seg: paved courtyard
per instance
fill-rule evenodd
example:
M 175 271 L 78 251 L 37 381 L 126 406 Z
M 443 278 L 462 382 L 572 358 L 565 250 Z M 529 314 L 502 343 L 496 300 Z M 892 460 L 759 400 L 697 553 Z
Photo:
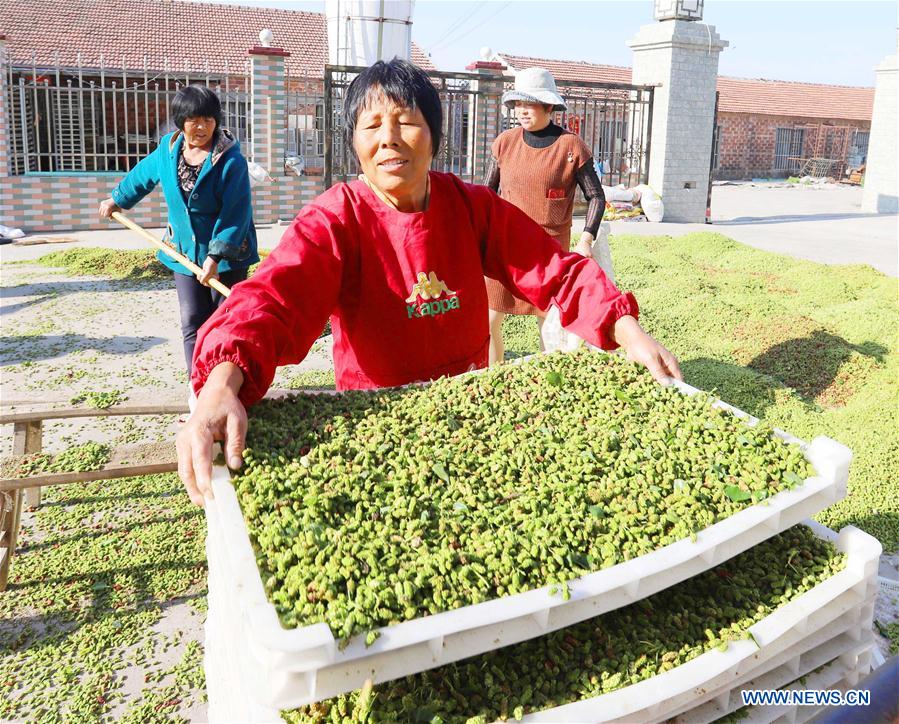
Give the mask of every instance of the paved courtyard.
M 862 188 L 829 184 L 821 187 L 775 184 L 716 185 L 712 190 L 712 225 L 611 221 L 613 234 L 666 234 L 676 236 L 697 231 L 712 231 L 724 234 L 756 248 L 828 264 L 867 264 L 892 277 L 899 276 L 898 242 L 899 216 L 892 214 L 868 214 L 861 211 Z M 71 232 L 64 235 L 77 239 L 77 243 L 12 247 L 0 247 L 0 260 L 7 261 L 34 258 L 54 250 L 80 245 L 120 248 L 148 248 L 144 241 L 135 235 L 111 224 L 108 231 Z M 263 225 L 258 228 L 260 247 L 274 248 L 286 228 L 287 220 L 281 225 Z M 579 231 L 583 222 L 576 219 L 574 228 Z M 160 238 L 162 229 L 151 230 Z
M 717 185 L 713 187 L 711 211 L 712 224 L 686 224 L 612 221 L 612 233 L 666 234 L 676 236 L 696 231 L 716 231 L 755 248 L 828 264 L 867 264 L 884 273 L 894 277 L 899 276 L 898 248 L 899 218 L 896 214 L 869 214 L 861 211 L 862 188 L 833 184 L 818 186 L 737 183 L 733 185 Z

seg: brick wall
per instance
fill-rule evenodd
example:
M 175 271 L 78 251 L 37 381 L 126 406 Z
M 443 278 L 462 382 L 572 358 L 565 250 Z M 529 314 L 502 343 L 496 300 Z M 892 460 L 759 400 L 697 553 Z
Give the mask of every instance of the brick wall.
M 8 152 L 7 101 L 7 73 L 0 71 L 0 181 L 7 176 L 9 163 Z M 7 47 L 5 35 L 0 34 L 0 69 L 6 68 L 7 58 Z M 4 196 L 0 187 L 0 203 L 3 203 Z
M 96 214 L 99 202 L 108 197 L 111 190 L 121 178 L 123 174 L 83 174 L 77 175 L 47 174 L 9 177 L 0 176 L 0 224 L 23 229 L 26 233 L 53 232 L 110 228 L 110 222 L 101 221 Z M 260 208 L 258 186 L 253 193 L 254 221 L 260 224 L 272 223 L 280 219 L 292 219 L 302 206 L 322 192 L 322 176 L 299 177 L 275 175 L 275 183 L 268 188 L 265 206 Z M 167 209 L 161 189 L 157 188 L 134 208 L 128 212 L 129 217 L 142 226 L 153 227 L 166 226 Z
M 806 127 L 803 148 L 803 155 L 811 155 L 818 142 L 818 124 L 825 126 L 848 126 L 866 131 L 870 129 L 870 122 L 848 121 L 844 119 L 818 119 L 788 116 L 728 113 L 719 111 L 718 120 L 720 131 L 718 167 L 713 176 L 718 179 L 746 179 L 760 177 L 786 177 L 796 172 L 775 169 L 776 132 L 778 128 L 795 128 Z
M 120 173 L 53 173 L 9 176 L 7 146 L 8 137 L 5 87 L 6 75 L 0 72 L 0 224 L 21 228 L 27 233 L 53 232 L 110 228 L 110 224 L 97 218 L 97 207 L 124 175 Z M 244 154 L 266 167 L 275 182 L 253 189 L 254 222 L 261 224 L 273 223 L 281 219 L 292 219 L 301 208 L 323 191 L 323 177 L 319 175 L 297 177 L 284 171 L 287 96 L 284 72 L 284 55 L 277 49 L 253 49 L 253 148 L 242 148 Z M 149 227 L 163 227 L 167 222 L 167 209 L 161 189 L 157 188 L 128 213 L 137 224 Z M 5 52 L 5 42 L 0 35 L 0 53 Z

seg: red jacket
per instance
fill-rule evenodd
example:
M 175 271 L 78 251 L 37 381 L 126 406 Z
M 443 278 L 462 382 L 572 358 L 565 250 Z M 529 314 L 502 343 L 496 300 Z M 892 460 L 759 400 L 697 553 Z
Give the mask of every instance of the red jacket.
M 430 206 L 425 212 L 402 213 L 386 205 L 362 181 L 336 185 L 302 209 L 275 249 L 251 279 L 236 286 L 231 296 L 198 332 L 192 383 L 198 392 L 214 367 L 227 360 L 241 367 L 245 378 L 239 397 L 248 407 L 263 396 L 270 386 L 277 366 L 301 362 L 330 316 L 334 339 L 334 362 L 337 389 L 366 389 L 401 385 L 487 366 L 489 333 L 487 300 L 483 275 L 495 278 L 517 295 L 546 311 L 552 302 L 559 307 L 562 324 L 587 341 L 606 350 L 616 347 L 610 332 L 618 317 L 637 314 L 637 300 L 614 287 L 594 261 L 560 250 L 560 246 L 521 211 L 485 187 L 465 183 L 451 174 L 432 172 Z

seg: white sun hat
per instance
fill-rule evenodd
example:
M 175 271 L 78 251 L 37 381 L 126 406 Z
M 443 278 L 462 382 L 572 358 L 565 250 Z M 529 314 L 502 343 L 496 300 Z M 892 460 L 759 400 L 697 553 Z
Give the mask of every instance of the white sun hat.
M 515 77 L 514 89 L 505 92 L 502 97 L 502 103 L 511 108 L 515 101 L 523 101 L 529 103 L 541 103 L 553 106 L 553 110 L 560 111 L 566 110 L 567 105 L 557 90 L 555 81 L 551 73 L 543 68 L 534 67 L 520 70 Z

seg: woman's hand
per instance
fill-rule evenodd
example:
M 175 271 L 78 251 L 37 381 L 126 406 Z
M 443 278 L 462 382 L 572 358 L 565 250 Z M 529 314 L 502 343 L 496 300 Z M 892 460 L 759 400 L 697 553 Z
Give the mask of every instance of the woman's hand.
M 98 213 L 101 219 L 111 219 L 113 212 L 120 212 L 121 208 L 110 198 L 100 202 Z
M 209 286 L 210 280 L 219 278 L 218 271 L 218 263 L 210 257 L 207 257 L 202 268 L 202 275 L 198 277 L 199 281 L 205 286 Z
M 581 235 L 579 242 L 572 251 L 588 258 L 592 258 L 592 246 L 594 238 L 590 233 L 585 231 Z
M 613 333 L 616 341 L 620 344 L 625 351 L 628 359 L 644 365 L 658 382 L 667 383 L 672 378 L 683 381 L 683 376 L 676 358 L 673 354 L 642 329 L 636 319 L 627 314 L 616 321 Z
M 238 392 L 243 382 L 243 372 L 230 361 L 217 365 L 210 374 L 198 398 L 197 405 L 188 422 L 177 436 L 178 473 L 192 502 L 202 506 L 206 497 L 212 497 L 211 481 L 212 469 L 212 446 L 215 441 L 222 441 L 227 465 L 234 470 L 241 466 L 247 426 L 247 416 L 245 408 L 238 398 Z

